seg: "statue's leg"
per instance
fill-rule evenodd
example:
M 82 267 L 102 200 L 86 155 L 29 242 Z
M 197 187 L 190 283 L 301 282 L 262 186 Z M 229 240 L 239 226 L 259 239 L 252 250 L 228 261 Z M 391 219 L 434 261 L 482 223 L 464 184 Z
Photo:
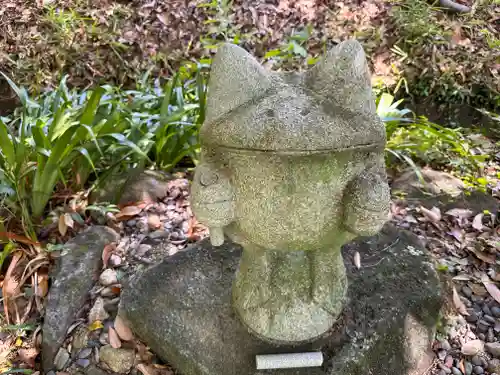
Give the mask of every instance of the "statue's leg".
M 337 319 L 343 308 L 346 299 L 347 289 L 347 281 L 346 272 L 340 248 L 325 249 L 310 251 L 308 254 L 310 260 L 311 284 L 311 298 L 314 303 L 325 310 L 335 319 Z
M 327 331 L 339 316 L 344 303 L 347 285 L 344 265 L 340 253 L 340 249 L 333 250 L 297 251 L 271 251 L 247 245 L 244 250 L 233 288 L 233 305 L 241 320 L 252 332 L 263 338 L 276 341 L 298 342 L 313 339 Z
M 267 331 L 271 312 L 268 306 L 271 302 L 271 290 L 270 286 L 271 268 L 267 252 L 263 249 L 257 246 L 245 246 L 237 273 L 233 285 L 233 305 L 241 320 L 251 329 L 262 334 Z

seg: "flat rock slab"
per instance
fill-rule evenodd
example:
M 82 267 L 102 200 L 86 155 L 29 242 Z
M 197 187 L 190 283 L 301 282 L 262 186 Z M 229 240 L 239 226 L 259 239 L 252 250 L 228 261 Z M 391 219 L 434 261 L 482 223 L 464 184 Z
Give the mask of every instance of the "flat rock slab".
M 423 374 L 430 365 L 432 354 L 429 349 L 441 305 L 441 290 L 433 264 L 414 236 L 387 225 L 380 234 L 344 246 L 343 250 L 349 283 L 349 301 L 340 320 L 328 334 L 311 343 L 288 347 L 274 345 L 256 338 L 240 323 L 231 306 L 231 286 L 242 251 L 238 245 L 227 242 L 221 247 L 214 249 L 206 239 L 187 250 L 176 254 L 131 280 L 122 297 L 119 314 L 126 319 L 134 332 L 157 354 L 184 375 L 257 375 L 266 374 L 289 375 L 321 374 L 350 375 Z M 257 371 L 255 367 L 255 355 L 260 354 L 302 352 L 322 349 L 325 360 L 322 368 Z M 361 255 L 361 269 L 354 268 L 352 260 L 356 251 Z
M 45 372 L 53 369 L 55 356 L 66 337 L 66 333 L 76 314 L 83 305 L 89 292 L 97 278 L 102 265 L 102 252 L 106 244 L 119 240 L 119 235 L 111 229 L 103 226 L 94 226 L 76 236 L 65 244 L 65 254 L 61 257 L 53 278 L 53 282 L 48 295 L 43 327 L 42 357 L 43 367 Z

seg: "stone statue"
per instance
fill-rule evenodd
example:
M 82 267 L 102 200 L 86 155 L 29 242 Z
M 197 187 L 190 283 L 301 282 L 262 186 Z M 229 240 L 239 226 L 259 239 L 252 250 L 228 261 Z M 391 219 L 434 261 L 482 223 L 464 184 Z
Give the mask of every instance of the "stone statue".
M 241 320 L 252 333 L 265 340 L 278 343 L 296 343 L 314 340 L 329 330 L 339 317 L 346 299 L 347 281 L 340 247 L 358 236 L 372 235 L 378 232 L 387 219 L 390 199 L 384 164 L 385 128 L 376 113 L 366 59 L 361 45 L 355 41 L 346 41 L 331 49 L 323 60 L 306 73 L 272 73 L 267 71 L 250 55 L 238 46 L 227 44 L 220 48 L 214 59 L 210 78 L 206 120 L 200 131 L 202 152 L 200 164 L 196 168 L 192 189 L 192 208 L 198 220 L 209 227 L 212 244 L 219 247 L 224 241 L 224 235 L 242 246 L 244 251 L 233 285 L 233 306 Z

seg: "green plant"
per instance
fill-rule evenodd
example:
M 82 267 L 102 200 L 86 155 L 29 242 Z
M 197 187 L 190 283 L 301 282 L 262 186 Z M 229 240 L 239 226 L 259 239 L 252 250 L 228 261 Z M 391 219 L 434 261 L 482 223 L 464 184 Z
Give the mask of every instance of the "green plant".
M 274 68 L 288 68 L 292 66 L 302 65 L 305 61 L 309 65 L 314 65 L 318 60 L 318 58 L 310 55 L 306 49 L 306 44 L 310 38 L 313 31 L 312 25 L 308 25 L 308 26 L 286 38 L 286 39 L 278 48 L 268 51 L 264 56 L 264 61 L 273 63 Z
M 14 217 L 20 218 L 22 227 L 29 238 L 35 240 L 36 236 L 33 224 L 33 218 L 38 221 L 58 184 L 69 186 L 68 176 L 78 176 L 82 185 L 89 174 L 88 170 L 95 171 L 95 164 L 105 159 L 104 152 L 111 154 L 118 145 L 147 158 L 146 154 L 138 147 L 119 133 L 129 126 L 126 122 L 120 122 L 121 116 L 110 106 L 100 106 L 105 89 L 99 88 L 89 92 L 84 97 L 69 92 L 63 79 L 58 90 L 53 93 L 42 96 L 36 102 L 28 98 L 25 90 L 17 86 L 8 77 L 4 76 L 21 100 L 22 106 L 9 118 L 0 121 L 1 152 L 0 157 L 0 179 L 4 194 L 4 208 Z M 103 116 L 102 107 L 108 107 L 108 112 Z
M 31 100 L 26 91 L 4 76 L 23 104 L 12 115 L 0 121 L 0 192 L 4 208 L 10 218 L 20 218 L 22 228 L 29 238 L 36 240 L 34 224 L 42 215 L 55 190 L 59 188 L 79 189 L 92 186 L 87 183 L 91 176 L 93 185 L 120 168 L 145 167 L 153 164 L 162 169 L 174 168 L 184 158 L 196 161 L 198 148 L 198 132 L 205 115 L 206 80 L 204 70 L 206 64 L 199 63 L 185 66 L 162 87 L 158 80 L 153 84 L 149 83 L 149 75 L 145 74 L 135 90 L 122 90 L 116 87 L 104 86 L 86 91 L 70 90 L 66 84 L 66 78 L 62 79 L 57 90 L 42 95 Z
M 423 165 L 428 165 L 438 168 L 453 169 L 467 175 L 475 175 L 480 170 L 481 164 L 488 157 L 484 155 L 474 155 L 472 151 L 473 147 L 461 128 L 452 129 L 441 126 L 431 122 L 423 116 L 417 117 L 409 109 L 398 109 L 403 100 L 395 101 L 392 95 L 384 93 L 377 100 L 377 112 L 385 124 L 387 136 L 386 150 L 388 154 L 387 160 L 390 165 L 396 160 L 402 161 L 409 165 L 419 174 L 418 164 Z
M 430 38 L 434 38 L 438 35 L 444 34 L 440 25 L 435 20 L 433 12 L 437 10 L 424 0 L 416 0 L 412 1 L 402 0 L 397 2 L 397 6 L 394 7 L 391 15 L 405 44 L 416 45 L 414 44 L 420 45 Z

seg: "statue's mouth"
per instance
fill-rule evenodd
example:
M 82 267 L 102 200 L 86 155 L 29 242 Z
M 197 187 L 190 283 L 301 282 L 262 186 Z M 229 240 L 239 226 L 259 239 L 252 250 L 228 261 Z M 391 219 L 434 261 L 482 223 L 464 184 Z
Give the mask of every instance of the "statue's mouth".
M 383 150 L 385 146 L 383 143 L 370 143 L 368 144 L 362 144 L 353 146 L 338 148 L 311 150 L 278 149 L 251 149 L 235 147 L 225 146 L 217 146 L 220 150 L 224 150 L 229 151 L 234 153 L 251 154 L 260 153 L 280 155 L 290 155 L 294 156 L 317 154 L 327 154 L 344 152 L 353 151 L 368 151 Z

